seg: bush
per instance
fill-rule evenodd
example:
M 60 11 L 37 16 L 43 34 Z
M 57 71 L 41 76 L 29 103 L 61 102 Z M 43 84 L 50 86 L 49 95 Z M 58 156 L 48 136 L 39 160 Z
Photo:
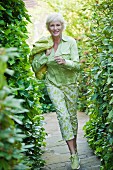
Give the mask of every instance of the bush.
M 0 83 L 1 81 L 0 88 L 0 169 L 3 170 L 8 170 L 15 169 L 15 165 L 16 166 L 16 170 L 21 168 L 24 169 L 29 169 L 23 164 L 24 162 L 24 154 L 21 153 L 23 153 L 25 149 L 24 147 L 23 138 L 25 138 L 25 136 L 22 132 L 21 129 L 16 126 L 16 124 L 18 124 L 22 125 L 22 121 L 20 121 L 19 116 L 20 113 L 24 111 L 24 112 L 28 111 L 22 107 L 23 100 L 21 99 L 16 99 L 12 94 L 12 90 L 8 87 L 7 82 L 5 78 L 4 73 L 7 74 L 13 74 L 13 71 L 8 69 L 7 66 L 7 62 L 10 58 L 13 59 L 15 55 L 18 55 L 15 50 L 17 49 L 10 48 L 12 49 L 7 49 L 1 48 L 0 51 Z M 15 90 L 14 88 L 13 91 Z
M 112 48 L 113 40 L 112 38 L 113 34 L 113 26 L 112 28 L 113 23 L 112 14 L 113 16 L 112 7 L 113 9 L 113 4 L 111 0 L 109 1 L 101 0 L 103 1 L 96 1 L 96 3 L 93 8 L 93 14 L 91 30 L 92 33 L 89 37 L 90 41 L 89 42 L 89 55 L 90 61 L 92 61 L 90 64 L 90 68 L 91 69 L 87 70 L 87 73 L 90 78 L 90 80 L 88 88 L 88 112 L 90 116 L 90 120 L 86 124 L 84 128 L 86 133 L 86 136 L 90 145 L 95 151 L 95 152 L 101 159 L 102 167 L 101 165 L 101 170 L 113 170 L 113 131 L 112 126 L 113 128 L 113 94 L 112 96 L 113 88 L 113 76 L 112 72 L 113 70 L 113 46 Z
M 30 52 L 29 46 L 27 45 L 26 41 L 28 37 L 27 35 L 27 31 L 26 27 L 28 22 L 30 22 L 29 16 L 26 9 L 23 1 L 22 0 L 14 1 L 16 0 L 11 0 L 6 3 L 2 0 L 0 4 L 0 16 L 1 22 L 0 20 L 1 27 L 0 34 L 1 40 L 1 44 L 0 46 L 8 48 L 11 47 L 17 47 L 20 55 L 14 58 L 10 58 L 8 62 L 8 69 L 12 68 L 14 71 L 14 73 L 12 77 L 9 75 L 5 75 L 7 78 L 10 89 L 17 88 L 12 92 L 15 97 L 19 99 L 22 98 L 25 102 L 21 105 L 29 111 L 20 113 L 19 118 L 22 122 L 24 124 L 20 125 L 16 125 L 20 127 L 22 131 L 26 136 L 23 141 L 25 142 L 25 145 L 32 145 L 32 148 L 30 147 L 25 151 L 26 155 L 26 164 L 34 170 L 35 168 L 40 169 L 41 166 L 43 166 L 44 162 L 41 158 L 42 153 L 41 146 L 45 146 L 45 142 L 43 142 L 46 133 L 43 127 L 43 116 L 41 116 L 42 111 L 41 110 L 41 106 L 39 100 L 40 96 L 39 91 L 39 87 L 38 82 L 35 78 L 31 70 L 31 67 L 28 60 L 28 56 Z

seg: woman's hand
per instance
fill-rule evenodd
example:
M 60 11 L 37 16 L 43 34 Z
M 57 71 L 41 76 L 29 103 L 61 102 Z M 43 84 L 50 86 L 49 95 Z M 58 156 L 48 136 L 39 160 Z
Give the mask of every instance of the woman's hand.
M 48 49 L 46 51 L 46 56 L 49 56 L 51 54 L 52 48 Z
M 56 56 L 54 57 L 56 62 L 59 64 L 65 64 L 66 63 L 65 59 L 62 58 L 58 56 Z

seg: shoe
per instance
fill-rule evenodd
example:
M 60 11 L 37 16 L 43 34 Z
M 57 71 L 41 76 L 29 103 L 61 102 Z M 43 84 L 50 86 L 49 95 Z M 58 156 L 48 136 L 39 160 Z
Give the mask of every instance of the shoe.
M 71 162 L 71 167 L 73 170 L 81 168 L 80 167 L 80 160 L 77 153 L 76 154 L 72 154 L 70 158 Z

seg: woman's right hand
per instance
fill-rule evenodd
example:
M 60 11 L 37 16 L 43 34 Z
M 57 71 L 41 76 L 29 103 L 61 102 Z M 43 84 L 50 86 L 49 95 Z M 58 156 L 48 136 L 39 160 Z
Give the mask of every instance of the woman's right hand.
M 49 56 L 51 54 L 52 48 L 48 49 L 46 51 L 46 56 Z

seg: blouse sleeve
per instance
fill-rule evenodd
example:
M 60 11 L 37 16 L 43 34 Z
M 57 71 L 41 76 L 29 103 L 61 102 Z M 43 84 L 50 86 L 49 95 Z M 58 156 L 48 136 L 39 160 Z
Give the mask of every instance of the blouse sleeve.
M 65 67 L 71 70 L 74 69 L 76 70 L 80 70 L 80 66 L 79 59 L 78 50 L 76 41 L 73 39 L 72 38 L 70 49 L 71 47 L 70 52 L 71 50 L 70 57 L 72 59 L 68 60 L 70 59 L 65 59 L 66 62 L 64 66 L 67 66 Z

